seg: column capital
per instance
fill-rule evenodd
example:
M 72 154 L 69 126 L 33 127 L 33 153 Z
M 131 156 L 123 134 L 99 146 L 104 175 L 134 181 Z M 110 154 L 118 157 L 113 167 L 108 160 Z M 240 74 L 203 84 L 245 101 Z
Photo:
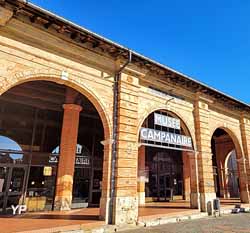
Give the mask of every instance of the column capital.
M 80 105 L 74 104 L 63 104 L 63 109 L 65 109 L 77 111 L 79 112 L 82 111 L 82 107 Z

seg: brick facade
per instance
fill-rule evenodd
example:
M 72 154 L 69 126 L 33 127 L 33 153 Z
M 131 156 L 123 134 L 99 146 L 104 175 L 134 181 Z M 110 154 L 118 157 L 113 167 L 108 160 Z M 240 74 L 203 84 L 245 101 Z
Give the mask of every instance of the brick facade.
M 138 143 L 140 127 L 149 114 L 160 109 L 171 111 L 181 119 L 186 129 L 192 138 L 195 152 L 182 153 L 184 158 L 185 194 L 186 199 L 191 201 L 192 206 L 206 212 L 208 202 L 212 201 L 215 197 L 212 162 L 211 139 L 215 129 L 222 127 L 229 132 L 238 153 L 239 163 L 241 191 L 241 202 L 249 202 L 250 170 L 249 158 L 250 148 L 250 112 L 231 109 L 227 106 L 215 101 L 204 93 L 190 91 L 178 85 L 172 85 L 158 76 L 147 71 L 145 67 L 136 67 L 130 64 L 122 74 L 119 86 L 118 144 L 115 178 L 116 182 L 115 189 L 115 224 L 136 223 L 138 215 L 138 198 L 141 205 L 144 201 L 142 197 L 144 185 L 138 178 L 138 169 L 144 169 L 140 160 L 144 159 L 140 152 L 141 148 Z M 54 33 L 25 21 L 21 21 L 16 18 L 11 18 L 7 11 L 6 16 L 6 22 L 1 23 L 0 32 L 0 96 L 12 87 L 28 81 L 43 80 L 51 81 L 68 86 L 80 92 L 92 102 L 101 118 L 105 132 L 102 192 L 100 211 L 100 216 L 107 221 L 109 197 L 112 135 L 113 99 L 113 75 L 116 69 L 116 61 L 99 53 L 70 42 L 62 36 L 58 37 Z M 70 191 L 72 184 L 72 168 L 65 168 L 63 164 L 68 162 L 67 148 L 62 149 L 65 153 L 65 159 L 60 162 L 58 185 L 56 200 L 62 204 L 62 199 L 67 195 L 68 208 L 70 204 Z M 163 91 L 171 89 L 173 94 L 182 97 L 166 103 L 170 99 L 150 92 L 152 86 Z M 77 122 L 77 111 L 70 111 L 68 120 L 72 128 Z M 67 77 L 63 79 L 62 72 L 67 73 Z M 63 178 L 65 174 L 69 174 L 69 179 Z M 75 138 L 71 137 L 72 143 L 75 143 Z M 72 129 L 71 133 L 75 135 L 76 131 Z M 71 153 L 75 149 L 73 145 Z M 62 141 L 64 137 L 62 133 Z

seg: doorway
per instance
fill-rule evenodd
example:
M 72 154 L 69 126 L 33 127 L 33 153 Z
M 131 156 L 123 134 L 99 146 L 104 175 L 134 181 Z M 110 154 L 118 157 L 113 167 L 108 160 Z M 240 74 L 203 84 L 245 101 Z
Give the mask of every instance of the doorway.
M 146 200 L 159 201 L 171 201 L 178 198 L 182 200 L 183 192 L 183 171 L 182 154 L 180 151 L 176 151 L 164 149 L 150 148 L 146 148 L 146 167 L 148 167 L 149 178 L 147 183 L 145 185 L 145 190 Z

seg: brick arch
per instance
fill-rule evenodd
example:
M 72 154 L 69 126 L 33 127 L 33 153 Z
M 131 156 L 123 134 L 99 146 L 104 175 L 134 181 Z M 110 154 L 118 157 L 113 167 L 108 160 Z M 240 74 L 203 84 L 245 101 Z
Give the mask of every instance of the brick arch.
M 237 162 L 238 175 L 239 179 L 240 193 L 240 198 L 242 203 L 249 203 L 248 184 L 248 179 L 246 171 L 246 168 L 245 159 L 243 155 L 240 143 L 240 141 L 237 137 L 234 131 L 230 128 L 225 126 L 220 126 L 222 127 L 217 127 L 212 131 L 213 133 L 211 137 L 211 139 L 214 133 L 217 129 L 221 129 L 225 131 L 230 137 L 231 138 L 234 145 L 236 154 Z
M 214 134 L 217 129 L 221 129 L 223 130 L 229 135 L 233 142 L 235 148 L 237 160 L 238 159 L 242 158 L 243 155 L 242 150 L 239 139 L 237 137 L 233 131 L 233 130 L 228 127 L 222 126 L 221 127 L 217 127 L 211 131 L 212 133 L 210 137 L 212 140 L 212 138 Z
M 53 71 L 47 70 L 37 70 L 39 71 L 33 70 L 35 71 L 27 71 L 18 73 L 11 77 L 1 80 L 0 89 L 0 96 L 6 92 L 10 89 L 21 84 L 32 81 L 49 81 L 53 82 L 70 87 L 74 89 L 86 97 L 93 104 L 97 111 L 101 119 L 103 126 L 104 130 L 104 134 L 105 140 L 111 138 L 111 121 L 108 116 L 108 114 L 105 108 L 105 105 L 101 99 L 95 94 L 93 90 L 84 83 L 84 81 L 80 82 L 73 78 L 69 78 L 68 80 L 61 79 L 62 75 L 61 72 L 52 70 Z
M 193 147 L 195 150 L 196 146 L 196 143 L 194 134 L 192 134 L 191 128 L 189 124 L 179 112 L 175 111 L 169 109 L 164 106 L 162 107 L 155 107 L 146 112 L 139 118 L 137 132 L 137 137 L 139 140 L 139 135 L 142 125 L 149 115 L 155 112 L 156 111 L 160 111 L 160 110 L 168 112 L 179 118 L 182 122 L 184 127 L 183 126 L 184 133 L 192 138 Z

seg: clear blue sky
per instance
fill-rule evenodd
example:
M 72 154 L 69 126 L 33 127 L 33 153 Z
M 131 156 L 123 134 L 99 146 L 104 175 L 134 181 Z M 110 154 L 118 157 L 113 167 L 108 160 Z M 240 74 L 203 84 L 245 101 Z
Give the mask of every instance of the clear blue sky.
M 93 0 L 89 1 L 77 0 L 33 0 L 32 2 L 82 26 L 140 53 L 192 77 L 220 90 L 247 103 L 250 103 L 250 0 L 211 0 L 207 1 L 189 0 L 181 0 L 177 1 L 173 0 L 128 0 L 124 1 L 114 0 Z

